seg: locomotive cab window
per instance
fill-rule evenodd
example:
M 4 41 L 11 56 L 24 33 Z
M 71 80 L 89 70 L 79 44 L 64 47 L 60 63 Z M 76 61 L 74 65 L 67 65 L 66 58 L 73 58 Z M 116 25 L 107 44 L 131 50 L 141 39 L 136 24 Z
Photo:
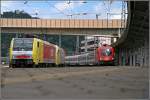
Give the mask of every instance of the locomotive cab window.
M 91 45 L 92 45 L 96 42 L 93 41 L 91 41 L 86 44 Z
M 39 47 L 39 42 L 37 42 L 37 47 Z
M 14 40 L 13 50 L 16 51 L 32 51 L 33 41 L 33 39 L 29 38 L 31 39 L 27 38 L 20 38 L 22 39 L 18 38 L 20 39 L 16 38 Z
M 112 53 L 111 49 L 102 49 L 102 55 L 105 56 L 110 56 Z

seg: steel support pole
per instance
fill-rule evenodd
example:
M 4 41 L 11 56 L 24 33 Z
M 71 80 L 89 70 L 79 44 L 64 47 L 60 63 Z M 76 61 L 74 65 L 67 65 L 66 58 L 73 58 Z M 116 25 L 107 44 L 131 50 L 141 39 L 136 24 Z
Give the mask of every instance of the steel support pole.
M 59 47 L 61 47 L 61 35 L 59 35 Z
M 2 47 L 1 40 L 2 42 L 2 36 L 1 38 L 2 34 L 3 33 L 0 33 L 0 47 Z M 1 52 L 2 48 L 0 51 L 0 63 L 1 61 L 1 56 L 2 58 Z M 0 27 L 0 32 L 1 32 L 1 28 Z M 0 95 L 1 97 L 1 93 Z M 1 67 L 0 66 L 0 68 L 1 68 Z M 1 71 L 0 70 L 0 72 L 1 72 Z
M 85 52 L 87 52 L 87 35 L 85 35 Z
M 107 29 L 108 27 L 108 12 L 107 14 Z
M 85 41 L 86 39 L 85 46 L 85 52 L 87 52 L 87 35 L 85 35 Z M 87 64 L 87 54 L 86 56 L 86 60 L 85 64 Z
M 79 35 L 77 35 L 76 38 L 76 53 L 79 53 Z
M 16 33 L 15 37 L 18 38 L 18 34 L 20 33 Z

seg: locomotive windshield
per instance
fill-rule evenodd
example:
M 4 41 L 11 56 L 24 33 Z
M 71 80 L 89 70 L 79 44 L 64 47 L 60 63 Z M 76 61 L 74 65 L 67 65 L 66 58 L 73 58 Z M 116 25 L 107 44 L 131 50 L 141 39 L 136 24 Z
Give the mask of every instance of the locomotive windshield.
M 16 38 L 15 40 L 14 38 L 14 42 L 13 49 L 15 51 L 32 51 L 33 39 L 34 38 Z
M 102 49 L 102 55 L 105 56 L 110 56 L 112 53 L 111 49 Z

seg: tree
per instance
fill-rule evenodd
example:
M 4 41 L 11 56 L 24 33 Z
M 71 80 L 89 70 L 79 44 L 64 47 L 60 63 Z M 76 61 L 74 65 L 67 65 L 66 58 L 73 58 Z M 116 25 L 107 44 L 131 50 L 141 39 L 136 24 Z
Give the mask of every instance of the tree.
M 34 19 L 32 18 L 37 19 L 37 17 L 33 17 L 29 14 L 25 12 L 22 10 L 23 11 L 17 10 L 14 11 L 4 12 L 3 13 L 2 15 L 1 13 L 1 17 L 4 18 L 31 18 Z

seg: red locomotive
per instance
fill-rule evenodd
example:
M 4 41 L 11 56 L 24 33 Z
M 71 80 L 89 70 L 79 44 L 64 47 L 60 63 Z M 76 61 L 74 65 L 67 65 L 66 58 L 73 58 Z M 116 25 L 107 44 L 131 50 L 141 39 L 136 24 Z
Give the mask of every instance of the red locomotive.
M 107 63 L 112 64 L 114 65 L 115 53 L 114 48 L 108 45 L 105 44 L 103 45 L 102 46 L 98 48 L 97 53 L 97 60 L 99 64 L 109 64 Z
M 101 46 L 96 48 L 97 49 L 93 49 L 93 51 L 91 51 L 79 54 L 80 55 L 66 56 L 65 59 L 65 63 L 68 65 L 95 65 L 106 64 L 110 64 L 114 65 L 115 56 L 115 52 L 113 47 L 109 45 L 105 44 Z

